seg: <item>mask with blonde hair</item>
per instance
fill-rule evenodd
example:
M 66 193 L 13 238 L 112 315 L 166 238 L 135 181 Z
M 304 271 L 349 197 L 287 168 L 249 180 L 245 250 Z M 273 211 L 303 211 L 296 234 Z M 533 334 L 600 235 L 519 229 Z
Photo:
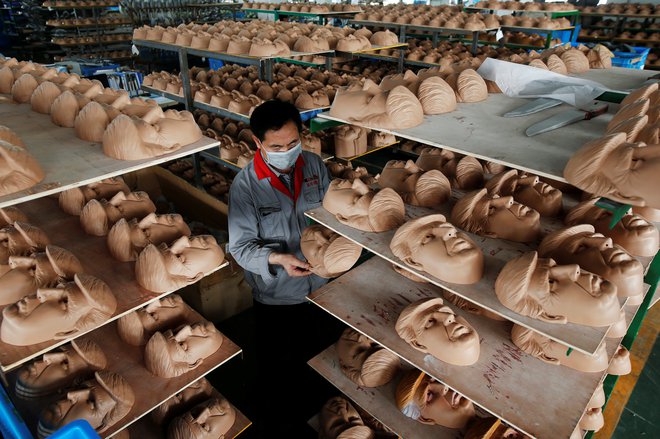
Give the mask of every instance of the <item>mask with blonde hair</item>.
M 40 229 L 29 224 L 20 221 L 16 221 L 12 224 L 0 229 L 0 275 L 5 273 L 10 269 L 9 264 L 9 256 L 27 256 L 33 253 L 39 252 L 43 252 L 50 241 L 46 234 Z
M 206 378 L 200 378 L 181 391 L 165 401 L 153 410 L 150 415 L 156 424 L 164 426 L 165 422 L 169 422 L 169 420 L 184 413 L 196 405 L 209 399 L 213 393 L 213 388 L 210 383 Z
M 374 433 L 371 429 L 365 426 L 362 419 L 357 411 L 347 399 L 341 396 L 330 398 L 323 406 L 319 414 L 319 439 L 374 439 Z
M 357 261 L 361 253 L 361 247 L 358 245 L 334 232 L 320 225 L 312 225 L 303 230 L 300 246 L 303 254 L 312 267 L 312 272 L 321 277 L 326 278 L 331 278 L 336 277 L 349 270 Z
M 513 196 L 514 200 L 537 211 L 542 216 L 557 216 L 561 212 L 562 206 L 562 192 L 546 183 L 541 182 L 537 176 L 520 173 L 516 170 L 512 169 L 501 173 L 495 176 L 485 184 L 486 189 L 492 194 L 496 194 L 500 196 Z
M 89 374 L 93 371 L 104 369 L 107 364 L 106 356 L 96 343 L 89 340 L 82 340 L 78 339 L 53 351 L 46 353 L 39 359 L 33 361 L 19 370 L 15 386 L 17 395 L 26 398 L 35 398 L 44 396 L 70 386 L 79 378 Z
M 125 417 L 131 410 L 135 402 L 135 396 L 131 386 L 122 376 L 106 371 L 97 371 L 91 380 L 84 382 L 81 386 L 69 391 L 64 399 L 55 402 L 43 411 L 39 419 L 38 430 L 41 437 L 49 436 L 61 427 L 77 419 L 85 419 L 99 434 L 105 432 Z
M 660 208 L 660 193 L 657 189 L 660 185 L 660 145 L 650 145 L 626 143 L 626 133 L 615 133 L 587 143 L 576 153 L 571 157 L 564 170 L 564 176 L 568 182 L 587 192 L 606 197 L 625 204 Z
M 167 439 L 224 439 L 227 434 L 235 422 L 236 415 L 236 411 L 225 398 L 217 396 L 201 403 L 191 409 L 187 412 L 173 420 L 168 428 Z
M 472 284 L 478 282 L 483 273 L 483 255 L 480 248 L 465 234 L 459 231 L 440 214 L 434 214 L 411 220 L 406 223 L 397 230 L 390 244 L 390 248 L 395 256 L 414 269 L 425 272 L 443 281 L 458 284 Z
M 336 179 L 331 182 L 323 200 L 323 207 L 332 214 L 342 223 L 360 230 L 370 232 L 381 232 L 393 229 L 404 222 L 405 209 L 403 201 L 394 190 L 387 188 L 376 193 L 360 180 L 356 179 L 352 182 L 346 180 Z
M 426 298 L 409 305 L 402 311 L 397 320 L 395 327 L 397 334 L 407 343 L 417 350 L 429 354 L 442 361 L 459 366 L 465 366 L 473 364 L 478 360 L 480 351 L 478 334 L 464 318 L 456 315 L 452 309 L 445 305 L 441 298 Z
M 223 342 L 223 336 L 210 321 L 203 321 L 192 324 L 188 324 L 180 327 L 175 330 L 169 330 L 162 332 L 155 332 L 146 344 L 144 354 L 145 367 L 153 374 L 159 377 L 168 378 L 177 377 L 195 369 L 201 365 L 205 359 L 215 353 L 221 346 Z
M 573 350 L 568 353 L 569 348 L 544 336 L 537 332 L 519 325 L 514 324 L 511 331 L 511 339 L 516 346 L 524 352 L 549 364 L 558 365 L 562 365 L 577 370 L 590 373 L 606 371 L 608 364 L 608 358 L 606 350 L 606 344 L 602 343 L 593 355 L 588 355 L 578 351 Z
M 120 192 L 127 194 L 131 192 L 121 176 L 106 179 L 83 186 L 66 190 L 60 193 L 59 198 L 59 206 L 65 212 L 71 215 L 79 216 L 83 208 L 90 200 L 94 199 L 98 200 L 105 199 L 110 199 Z
M 194 143 L 202 138 L 202 133 L 190 112 L 175 112 L 169 110 L 164 113 L 164 117 L 151 124 L 141 119 L 120 115 L 113 119 L 104 131 L 102 139 L 104 155 L 120 160 L 135 160 L 151 158 L 175 151 L 186 145 Z
M 436 207 L 450 199 L 451 189 L 449 181 L 441 171 L 436 170 L 424 171 L 416 165 L 410 159 L 406 162 L 396 160 L 392 160 L 386 164 L 378 180 L 379 186 L 392 188 L 401 196 L 405 203 L 417 206 L 428 207 Z
M 28 218 L 21 210 L 14 206 L 10 206 L 8 207 L 0 208 L 0 227 L 5 227 L 9 225 L 13 225 L 17 221 L 28 223 Z
M 612 213 L 595 205 L 599 198 L 597 197 L 580 203 L 568 212 L 564 220 L 567 225 L 576 225 L 584 223 L 594 225 L 595 231 L 612 239 L 614 243 L 620 246 L 632 255 L 652 257 L 656 254 L 660 245 L 660 235 L 656 226 L 637 214 L 626 214 L 611 228 Z
M 636 296 L 642 293 L 644 272 L 642 264 L 617 245 L 613 243 L 612 239 L 596 232 L 592 225 L 582 224 L 561 229 L 548 234 L 542 241 L 538 249 L 540 257 L 551 258 L 561 264 L 577 264 L 582 268 L 596 274 L 613 283 L 617 288 L 617 292 L 620 297 Z
M 118 192 L 109 200 L 103 199 L 99 200 L 93 199 L 88 202 L 83 208 L 80 215 L 80 222 L 83 229 L 87 234 L 98 236 L 106 236 L 110 229 L 119 219 L 123 218 L 128 220 L 136 218 L 142 218 L 156 211 L 156 208 L 146 192 L 139 191 L 126 194 L 122 192 Z
M 182 236 L 189 236 L 191 232 L 188 226 L 180 215 L 176 214 L 157 215 L 154 213 L 150 213 L 139 221 L 134 219 L 128 221 L 122 218 L 112 226 L 107 238 L 108 249 L 114 258 L 123 262 L 134 261 L 142 249 L 149 244 L 157 245 L 174 241 Z
M 448 428 L 461 429 L 476 415 L 472 402 L 426 374 L 416 369 L 412 369 L 405 374 L 397 386 L 395 395 L 396 405 L 403 414 L 421 423 L 432 425 L 441 425 Z
M 169 247 L 164 244 L 157 246 L 149 243 L 139 255 L 136 261 L 135 271 L 137 283 L 142 287 L 154 292 L 162 292 L 173 291 L 195 282 L 211 271 L 220 266 L 224 261 L 225 257 L 224 252 L 211 235 L 200 235 L 192 237 L 182 236 Z
M 512 196 L 501 196 L 489 194 L 485 188 L 467 194 L 457 201 L 452 210 L 451 217 L 453 223 L 466 231 L 491 238 L 499 238 L 519 242 L 531 242 L 537 239 L 540 232 L 540 215 L 535 210 L 514 201 Z
M 38 288 L 35 295 L 25 296 L 19 301 L 4 308 L 2 323 L 0 327 L 0 337 L 3 342 L 14 345 L 25 346 L 52 340 L 57 340 L 72 337 L 89 330 L 106 321 L 116 310 L 116 300 L 111 290 L 103 281 L 82 273 L 74 275 L 73 282 L 67 282 L 56 288 Z
M 0 196 L 4 196 L 9 194 L 27 189 L 42 181 L 45 176 L 45 174 L 40 165 L 27 150 L 20 146 L 12 144 L 4 140 L 0 140 Z
M 615 285 L 597 275 L 581 269 L 577 264 L 559 265 L 551 258 L 539 258 L 537 252 L 528 252 L 508 262 L 500 272 L 495 283 L 495 293 L 502 304 L 513 311 L 525 316 L 552 323 L 573 323 L 599 327 L 612 325 L 619 320 L 620 305 Z
M 179 295 L 175 294 L 171 294 L 161 299 L 157 299 L 146 306 L 121 317 L 117 322 L 117 331 L 121 339 L 128 344 L 135 346 L 140 346 L 145 345 L 154 332 L 177 326 L 183 323 L 190 313 L 190 309 Z
M 422 123 L 424 116 L 422 105 L 415 95 L 403 85 L 399 85 L 388 91 L 384 91 L 368 78 L 362 88 L 358 90 L 349 88 L 345 90 L 338 90 L 330 110 L 330 115 L 351 122 L 356 122 L 374 128 L 401 129 L 411 128 Z
M 464 439 L 482 439 L 486 438 L 491 439 L 526 439 L 528 436 L 503 423 L 500 419 L 494 417 L 480 418 L 477 417 L 470 425 L 466 431 Z
M 33 253 L 27 256 L 8 256 L 9 270 L 0 279 L 0 289 L 2 293 L 0 304 L 5 305 L 18 301 L 25 296 L 33 294 L 36 289 L 42 287 L 55 287 L 58 283 L 72 280 L 74 275 L 83 271 L 80 261 L 70 252 L 60 247 L 52 245 L 47 245 L 44 251 Z
M 346 328 L 342 334 L 336 345 L 340 368 L 344 374 L 356 384 L 362 387 L 379 387 L 391 381 L 399 369 L 400 361 L 397 356 L 369 338 L 351 328 Z

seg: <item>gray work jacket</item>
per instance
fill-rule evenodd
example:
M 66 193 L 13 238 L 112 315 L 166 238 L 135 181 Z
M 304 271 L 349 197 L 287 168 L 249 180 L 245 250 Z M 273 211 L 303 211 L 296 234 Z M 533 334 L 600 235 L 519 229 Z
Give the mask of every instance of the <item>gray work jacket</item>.
M 264 304 L 283 305 L 303 303 L 307 295 L 325 284 L 327 280 L 314 275 L 296 278 L 289 277 L 282 266 L 268 264 L 268 256 L 273 252 L 293 254 L 301 260 L 305 260 L 300 249 L 301 231 L 308 225 L 303 212 L 320 206 L 329 184 L 328 173 L 321 159 L 313 153 L 303 151 L 295 165 L 294 176 L 295 194 L 291 193 L 265 162 L 258 151 L 251 162 L 236 176 L 230 188 L 228 225 L 229 231 L 229 252 L 245 272 L 245 278 L 252 287 L 254 299 Z

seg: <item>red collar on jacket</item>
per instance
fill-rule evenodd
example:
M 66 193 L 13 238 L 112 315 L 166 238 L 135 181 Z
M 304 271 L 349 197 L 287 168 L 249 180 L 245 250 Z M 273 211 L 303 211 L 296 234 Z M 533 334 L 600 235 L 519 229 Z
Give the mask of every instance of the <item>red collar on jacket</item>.
M 263 158 L 260 149 L 255 154 L 253 161 L 256 175 L 259 180 L 270 177 L 270 183 L 272 187 L 286 195 L 295 201 L 297 201 L 301 191 L 303 179 L 303 172 L 304 160 L 301 153 L 294 166 L 294 188 L 296 194 L 292 195 L 289 190 L 266 163 Z

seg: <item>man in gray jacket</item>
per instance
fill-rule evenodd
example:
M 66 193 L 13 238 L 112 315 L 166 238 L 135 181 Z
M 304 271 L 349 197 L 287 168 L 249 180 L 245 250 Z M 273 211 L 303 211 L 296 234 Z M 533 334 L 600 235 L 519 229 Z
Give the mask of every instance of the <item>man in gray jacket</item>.
M 302 150 L 300 136 L 302 125 L 299 112 L 293 105 L 279 101 L 268 101 L 256 108 L 251 115 L 250 123 L 254 141 L 258 148 L 253 161 L 238 174 L 231 185 L 229 203 L 229 252 L 245 271 L 245 278 L 252 287 L 256 322 L 257 354 L 260 389 L 266 380 L 268 389 L 256 398 L 262 406 L 255 423 L 269 429 L 277 428 L 290 435 L 292 426 L 283 425 L 283 421 L 292 419 L 273 409 L 273 400 L 268 401 L 268 396 L 274 399 L 287 395 L 292 398 L 294 389 L 302 387 L 297 380 L 308 373 L 306 363 L 319 349 L 318 340 L 313 343 L 322 312 L 306 302 L 306 296 L 328 281 L 313 274 L 300 249 L 301 234 L 307 223 L 304 212 L 320 206 L 329 184 L 328 173 L 321 159 L 315 154 Z M 274 437 L 275 431 L 269 430 L 269 436 Z

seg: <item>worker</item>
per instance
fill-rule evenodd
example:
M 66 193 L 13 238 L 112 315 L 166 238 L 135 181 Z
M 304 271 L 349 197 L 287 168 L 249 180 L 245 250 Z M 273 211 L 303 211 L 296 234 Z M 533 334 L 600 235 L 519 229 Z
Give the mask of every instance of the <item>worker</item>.
M 322 349 L 315 338 L 322 329 L 317 326 L 327 315 L 306 300 L 306 296 L 328 281 L 313 274 L 300 249 L 301 234 L 307 223 L 304 212 L 320 206 L 329 184 L 328 173 L 321 158 L 313 153 L 302 150 L 300 134 L 302 124 L 299 111 L 291 104 L 273 99 L 258 106 L 250 116 L 250 126 L 257 149 L 254 159 L 236 177 L 231 185 L 229 201 L 229 253 L 245 271 L 245 278 L 252 288 L 256 325 L 256 349 L 258 381 L 256 427 L 269 437 L 290 437 L 300 425 L 288 425 L 287 421 L 293 422 L 292 416 L 282 414 L 283 407 L 274 407 L 283 397 L 296 399 L 302 404 L 303 394 L 295 394 L 296 390 L 304 392 L 301 379 L 311 373 L 306 362 Z

